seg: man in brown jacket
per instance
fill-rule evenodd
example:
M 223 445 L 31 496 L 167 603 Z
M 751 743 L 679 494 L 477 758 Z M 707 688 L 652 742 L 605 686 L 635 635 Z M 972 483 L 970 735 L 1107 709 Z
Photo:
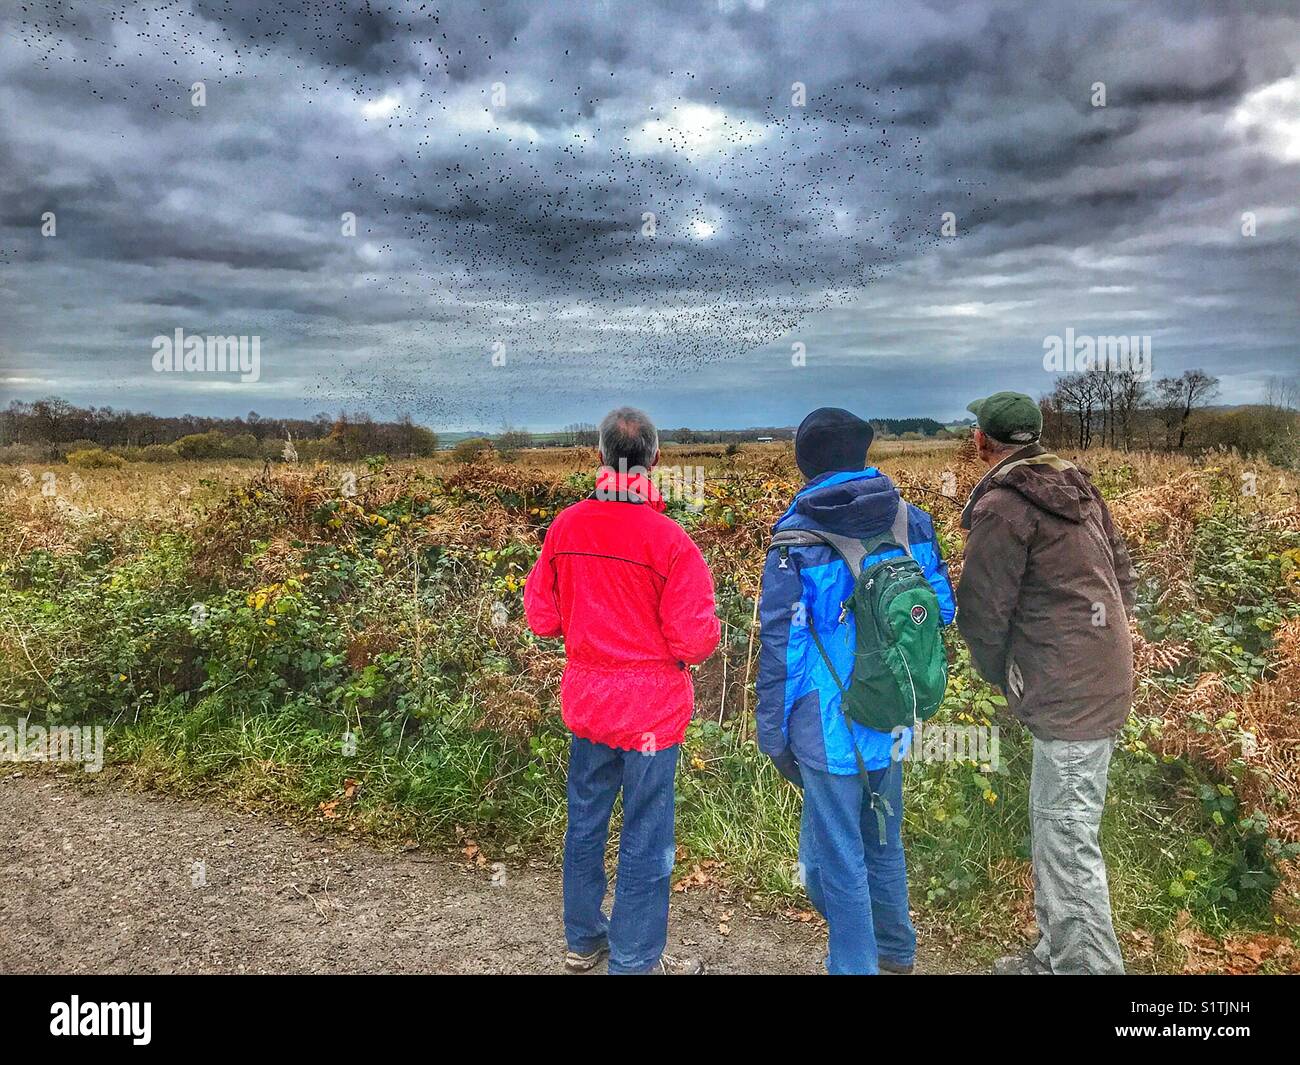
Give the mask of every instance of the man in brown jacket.
M 1128 619 L 1133 607 L 1137 576 L 1100 493 L 1081 469 L 1038 446 L 1042 420 L 1037 403 L 1021 393 L 1001 392 L 969 405 L 978 423 L 973 435 L 981 458 L 991 468 L 974 489 L 961 519 L 967 538 L 959 588 L 957 622 L 979 674 L 1004 692 L 1011 710 L 1034 736 L 1030 799 L 1035 905 L 1041 939 L 1030 958 L 1004 960 L 999 972 L 1123 974 L 1123 965 L 1112 923 L 1105 866 L 1099 845 L 1099 831 L 1114 740 L 1130 711 L 1133 685 L 1132 647 Z

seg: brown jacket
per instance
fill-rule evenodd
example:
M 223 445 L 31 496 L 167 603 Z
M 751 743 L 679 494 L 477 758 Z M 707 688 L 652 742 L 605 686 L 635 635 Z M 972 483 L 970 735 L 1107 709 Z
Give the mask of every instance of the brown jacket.
M 1133 609 L 1137 578 L 1125 546 L 1098 491 L 1083 471 L 1034 444 L 1016 451 L 990 470 L 974 489 L 961 519 L 968 534 L 958 592 L 958 628 L 970 647 L 975 666 L 984 678 L 1003 690 L 1013 713 L 1040 739 L 1102 739 L 1116 734 L 1130 711 L 1133 685 L 1132 646 L 1128 618 Z

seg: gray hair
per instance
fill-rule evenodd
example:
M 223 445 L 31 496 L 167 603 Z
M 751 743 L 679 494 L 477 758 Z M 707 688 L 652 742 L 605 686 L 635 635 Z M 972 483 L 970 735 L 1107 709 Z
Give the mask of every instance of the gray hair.
M 599 448 L 602 460 L 607 465 L 617 469 L 622 461 L 627 468 L 638 467 L 648 470 L 653 463 L 659 448 L 657 429 L 644 412 L 633 407 L 620 407 L 608 413 L 599 425 Z
M 1029 445 L 1025 442 L 1006 442 L 997 439 L 981 428 L 985 438 L 988 449 L 995 453 L 1002 454 L 1017 451 Z M 977 423 L 975 427 L 980 428 Z M 1036 439 L 1032 442 L 1038 442 Z

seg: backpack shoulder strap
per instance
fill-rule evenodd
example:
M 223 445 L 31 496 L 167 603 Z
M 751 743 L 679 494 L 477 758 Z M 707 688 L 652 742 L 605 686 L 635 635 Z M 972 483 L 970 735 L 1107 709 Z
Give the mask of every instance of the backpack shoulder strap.
M 861 573 L 866 558 L 886 544 L 896 544 L 910 557 L 911 549 L 909 533 L 909 505 L 900 498 L 890 529 L 866 541 L 825 531 L 806 529 L 795 529 L 779 531 L 774 534 L 768 549 L 821 545 L 830 546 L 846 564 L 854 577 Z
M 849 568 L 851 574 L 856 578 L 861 571 L 868 552 L 862 541 L 854 538 L 828 532 L 804 529 L 775 532 L 768 549 L 795 546 L 823 545 L 831 547 Z
M 798 546 L 829 546 L 850 568 L 851 575 L 856 579 L 865 555 L 862 544 L 854 542 L 846 542 L 847 538 L 828 533 L 805 529 L 794 529 L 775 532 L 767 550 L 780 550 L 782 554 L 780 568 L 786 568 L 787 562 L 786 553 L 788 548 Z M 847 691 L 817 632 L 815 625 L 810 617 L 807 629 L 836 686 L 842 694 Z M 846 556 L 845 551 L 850 550 L 856 546 L 856 569 L 851 555 Z
M 911 557 L 911 547 L 908 529 L 909 523 L 909 515 L 908 504 L 900 498 L 893 521 L 889 530 L 879 534 L 865 542 L 865 549 L 868 556 L 886 546 L 892 545 L 900 547 L 906 556 Z
M 775 532 L 769 544 L 769 549 L 785 546 L 805 546 L 825 543 L 822 535 L 812 530 L 800 529 L 792 529 Z
M 891 532 L 896 543 L 910 555 L 911 551 L 909 532 L 909 504 L 900 497 Z

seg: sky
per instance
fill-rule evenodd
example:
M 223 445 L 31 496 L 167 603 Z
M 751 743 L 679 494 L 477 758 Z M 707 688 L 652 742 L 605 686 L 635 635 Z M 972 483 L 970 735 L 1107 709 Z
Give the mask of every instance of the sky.
M 1044 363 L 1045 345 L 1064 335 L 1146 337 L 1156 378 L 1200 367 L 1220 378 L 1219 403 L 1251 402 L 1300 362 L 1300 16 L 1292 4 L 915 2 L 845 3 L 804 0 L 667 0 L 479 3 L 160 0 L 144 3 L 18 0 L 0 6 L 0 404 L 58 394 L 73 403 L 179 414 L 294 416 L 359 409 L 384 418 L 407 414 L 436 429 L 559 428 L 631 402 L 666 427 L 793 425 L 815 406 L 845 406 L 866 417 L 963 417 L 968 400 L 1001 389 L 1049 393 L 1060 371 Z M 158 353 L 178 329 L 184 338 L 245 337 L 254 373 L 158 368 Z

